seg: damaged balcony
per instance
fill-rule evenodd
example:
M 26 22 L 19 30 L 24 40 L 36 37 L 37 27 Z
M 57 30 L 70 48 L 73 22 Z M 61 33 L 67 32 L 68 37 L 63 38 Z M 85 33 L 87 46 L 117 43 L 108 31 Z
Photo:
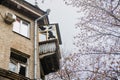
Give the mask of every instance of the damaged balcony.
M 40 61 L 42 73 L 44 75 L 46 75 L 52 72 L 57 72 L 55 71 L 59 70 L 60 63 L 59 62 L 60 57 L 61 59 L 60 53 L 58 41 L 57 39 L 51 39 L 53 40 L 42 41 L 44 42 L 39 42 L 39 47 Z

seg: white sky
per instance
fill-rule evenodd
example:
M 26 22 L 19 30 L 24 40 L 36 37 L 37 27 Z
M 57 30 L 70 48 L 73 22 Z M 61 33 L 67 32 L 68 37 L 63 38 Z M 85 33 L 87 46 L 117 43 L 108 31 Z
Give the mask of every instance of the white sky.
M 50 15 L 49 16 L 49 20 L 51 24 L 54 23 L 58 23 L 59 25 L 61 36 L 62 42 L 62 46 L 64 49 L 64 51 L 69 52 L 71 52 L 73 49 L 73 36 L 75 25 L 76 21 L 77 23 L 77 18 L 78 14 L 76 12 L 77 9 L 72 7 L 73 6 L 68 6 L 64 4 L 63 0 L 45 0 L 44 3 L 41 3 L 42 0 L 37 0 L 38 4 L 38 5 L 42 10 L 46 11 L 46 9 L 51 9 Z M 30 3 L 34 4 L 35 2 L 35 0 L 29 0 Z

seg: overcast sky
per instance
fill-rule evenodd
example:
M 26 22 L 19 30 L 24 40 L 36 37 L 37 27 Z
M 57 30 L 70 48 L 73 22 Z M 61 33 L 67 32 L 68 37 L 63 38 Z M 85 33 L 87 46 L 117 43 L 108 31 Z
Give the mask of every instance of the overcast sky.
M 43 0 L 37 0 L 38 4 L 38 5 L 42 10 L 46 11 L 46 9 L 51 9 L 50 15 L 49 16 L 49 20 L 51 24 L 54 23 L 58 23 L 59 25 L 61 35 L 62 41 L 62 47 L 63 47 L 65 51 L 71 52 L 73 49 L 73 39 L 75 24 L 77 22 L 77 18 L 78 14 L 76 12 L 77 9 L 72 7 L 73 6 L 68 6 L 64 4 L 63 0 L 45 0 L 43 4 L 42 1 Z M 33 4 L 35 4 L 35 0 L 25 0 L 28 1 Z

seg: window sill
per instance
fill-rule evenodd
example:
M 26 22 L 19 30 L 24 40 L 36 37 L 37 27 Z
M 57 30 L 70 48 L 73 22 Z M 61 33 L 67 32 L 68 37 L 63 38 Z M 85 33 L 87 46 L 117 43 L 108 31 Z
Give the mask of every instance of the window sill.
M 32 40 L 30 38 L 18 33 L 14 31 L 13 32 L 29 40 Z
M 5 77 L 5 80 L 7 79 L 8 80 L 12 80 L 10 79 L 15 80 L 32 80 L 29 78 L 16 73 L 12 72 L 11 71 L 0 68 L 0 78 L 2 76 L 4 80 Z

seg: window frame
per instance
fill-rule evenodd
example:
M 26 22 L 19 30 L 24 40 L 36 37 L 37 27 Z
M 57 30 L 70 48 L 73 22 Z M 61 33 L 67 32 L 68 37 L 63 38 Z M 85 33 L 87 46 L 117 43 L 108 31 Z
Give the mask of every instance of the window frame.
M 11 52 L 10 56 L 12 53 L 22 56 L 20 57 L 25 57 L 27 60 L 27 62 L 25 63 L 15 59 L 14 60 L 11 56 L 10 59 L 9 66 L 9 70 L 18 74 L 19 74 L 20 70 L 21 65 L 22 66 L 26 68 L 25 71 L 25 77 L 28 77 L 28 64 L 29 60 L 28 62 L 29 59 L 26 55 L 26 57 L 21 54 L 20 54 L 16 52 L 11 51 Z M 10 66 L 10 63 L 16 65 L 16 67 L 15 71 L 12 71 L 10 68 L 11 64 Z M 20 75 L 22 75 L 21 73 Z M 24 75 L 23 74 L 23 76 L 24 76 Z
M 22 66 L 26 68 L 25 77 L 27 77 L 28 71 L 28 66 L 24 64 L 17 62 L 16 62 L 15 66 L 16 64 L 16 68 L 15 71 L 10 70 L 10 64 L 9 65 L 9 70 L 18 74 L 20 73 L 20 67 Z M 11 63 L 13 64 L 15 63 L 10 62 Z M 20 75 L 22 75 L 21 73 Z M 24 76 L 24 75 L 23 74 L 23 76 Z
M 55 24 L 49 24 L 49 25 L 41 25 L 40 27 L 45 27 L 46 28 L 46 30 L 44 30 L 43 31 L 39 28 L 39 42 L 42 42 L 42 41 L 52 40 L 52 39 L 57 39 L 59 37 L 57 36 L 57 32 L 56 32 L 56 25 Z M 51 31 L 53 33 L 55 32 L 55 35 L 54 36 L 56 37 L 51 39 L 47 38 L 49 37 L 49 33 L 48 32 Z M 41 36 L 43 36 L 44 35 L 45 36 L 45 39 L 42 39 Z M 49 26 L 52 26 L 53 29 L 48 29 L 49 28 Z M 53 30 L 53 29 L 55 29 Z
M 39 28 L 39 42 L 48 41 L 48 40 L 57 39 L 60 45 L 61 43 L 62 45 L 61 35 L 60 34 L 59 25 L 56 23 L 52 24 L 48 24 L 40 25 Z M 45 39 L 40 39 L 42 38 L 41 35 L 43 35 L 47 38 Z M 45 33 L 46 33 L 46 34 L 45 35 Z M 52 34 L 51 35 L 51 33 L 52 33 Z
M 16 20 L 15 21 L 14 23 L 13 21 L 13 32 L 14 32 L 27 38 L 30 38 L 30 34 L 31 28 L 30 22 L 17 16 Z M 26 32 L 22 33 L 22 29 L 24 29 L 22 27 L 24 23 L 28 25 L 23 27 L 27 28 L 27 31 L 25 28 L 25 31 Z M 17 23 L 17 20 L 21 22 Z M 16 29 L 16 25 L 17 25 L 17 28 L 20 28 L 18 29 Z M 19 24 L 18 26 L 17 24 Z

